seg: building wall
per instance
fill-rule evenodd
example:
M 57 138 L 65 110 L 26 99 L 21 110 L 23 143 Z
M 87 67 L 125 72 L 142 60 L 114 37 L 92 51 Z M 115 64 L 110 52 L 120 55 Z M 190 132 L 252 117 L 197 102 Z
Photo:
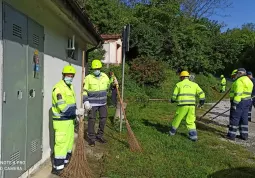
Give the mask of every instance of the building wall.
M 2 76 L 3 68 L 3 44 L 2 37 L 3 39 L 2 34 L 3 34 L 2 21 L 2 0 L 0 0 L 0 101 L 1 99 L 0 106 L 0 113 L 1 111 L 0 118 L 0 141 L 2 137 L 1 133 L 2 134 L 1 130 L 2 126 L 2 104 L 3 104 L 2 100 L 3 96 L 2 97 L 3 91 L 3 74 Z M 1 141 L 0 143 L 0 161 L 1 159 Z M 0 171 L 0 177 L 4 176 L 2 175 L 2 171 Z
M 76 94 L 78 107 L 80 104 L 81 68 L 82 52 L 86 46 L 84 35 L 90 36 L 86 34 L 79 35 L 81 34 L 71 26 L 72 20 L 68 21 L 64 21 L 63 18 L 64 15 L 59 11 L 55 11 L 56 9 L 52 1 L 46 0 L 18 0 L 6 0 L 6 2 L 15 8 L 39 23 L 40 25 L 44 26 L 45 39 L 44 44 L 44 88 L 43 111 L 43 142 L 42 149 L 43 153 L 42 160 L 29 171 L 31 171 L 36 168 L 40 164 L 50 157 L 52 142 L 53 144 L 52 135 L 51 120 L 49 120 L 50 116 L 50 111 L 52 103 L 51 97 L 52 87 L 62 78 L 61 73 L 62 69 L 65 65 L 69 63 L 73 64 L 77 71 L 76 75 L 73 82 Z M 76 42 L 78 43 L 79 49 L 78 59 L 77 61 L 67 58 L 66 51 L 68 38 L 72 37 L 72 35 L 76 35 Z M 0 39 L 0 92 L 0 98 L 2 101 L 2 85 L 3 87 L 2 78 L 3 57 L 2 34 L 2 13 L 0 14 Z M 0 8 L 2 12 L 2 1 L 4 0 L 0 0 Z M 0 109 L 2 112 L 2 102 L 0 102 Z M 0 116 L 0 123 L 2 123 L 2 113 Z M 22 176 L 26 177 L 27 173 Z
M 107 41 L 103 44 L 103 48 L 105 51 L 104 61 L 103 59 L 102 61 L 103 63 L 108 64 L 119 64 L 121 63 L 122 55 L 122 46 L 121 48 L 122 43 L 120 39 L 118 40 L 111 40 Z M 117 49 L 117 45 L 119 44 L 119 46 Z

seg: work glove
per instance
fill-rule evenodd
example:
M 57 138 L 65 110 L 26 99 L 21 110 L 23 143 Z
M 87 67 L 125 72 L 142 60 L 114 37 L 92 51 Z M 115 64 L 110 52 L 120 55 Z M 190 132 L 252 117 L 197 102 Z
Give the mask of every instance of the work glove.
M 79 108 L 77 109 L 76 110 L 76 115 L 79 116 L 83 116 L 85 111 L 84 108 Z
M 196 107 L 201 108 L 202 108 L 205 102 L 205 100 L 200 100 L 198 106 Z
M 200 100 L 199 103 L 200 107 L 202 107 L 204 105 L 205 101 L 206 100 Z
M 231 104 L 231 109 L 236 110 L 236 104 L 234 103 Z
M 76 122 L 79 122 L 80 121 L 80 117 L 76 117 Z
M 172 99 L 170 99 L 169 102 L 171 103 L 175 103 L 176 101 Z
M 117 80 L 116 77 L 115 77 L 113 82 L 115 86 L 119 85 Z
M 86 111 L 88 111 L 92 109 L 92 107 L 89 102 L 90 101 L 85 101 L 84 103 L 84 107 Z

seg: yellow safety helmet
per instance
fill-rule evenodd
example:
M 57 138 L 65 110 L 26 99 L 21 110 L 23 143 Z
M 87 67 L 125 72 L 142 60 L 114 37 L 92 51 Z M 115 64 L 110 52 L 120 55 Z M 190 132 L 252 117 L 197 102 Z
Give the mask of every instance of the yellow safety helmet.
M 190 76 L 189 72 L 185 71 L 183 71 L 180 73 L 180 77 L 189 77 Z
M 235 75 L 236 73 L 237 75 L 238 70 L 236 69 L 232 71 L 231 76 Z
M 224 75 L 219 76 L 222 78 L 224 78 Z
M 95 58 L 92 62 L 91 68 L 94 69 L 98 69 L 102 68 L 102 62 L 100 60 L 96 59 Z
M 65 74 L 75 74 L 76 72 L 76 71 L 74 67 L 70 65 L 67 65 L 63 68 L 62 73 Z

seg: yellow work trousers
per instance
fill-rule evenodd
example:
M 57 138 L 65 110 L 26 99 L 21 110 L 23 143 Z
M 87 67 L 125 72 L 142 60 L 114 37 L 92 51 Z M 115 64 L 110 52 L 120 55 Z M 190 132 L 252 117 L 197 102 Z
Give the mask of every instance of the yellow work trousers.
M 175 116 L 172 123 L 172 126 L 176 128 L 176 130 L 179 126 L 181 122 L 185 117 L 186 119 L 186 125 L 188 129 L 188 130 L 195 129 L 196 129 L 195 120 L 196 119 L 195 114 L 195 106 L 178 106 L 177 109 Z
M 179 126 L 181 122 L 185 117 L 186 120 L 186 124 L 187 128 L 189 131 L 189 136 L 191 140 L 197 140 L 197 134 L 195 120 L 196 120 L 195 111 L 195 106 L 178 106 L 177 109 L 175 116 L 172 122 L 172 126 L 170 131 L 169 134 L 171 135 L 175 135 L 176 131 Z
M 55 136 L 54 155 L 54 168 L 57 170 L 61 170 L 64 168 L 64 164 L 69 162 L 68 158 L 69 160 L 68 154 L 72 154 L 71 153 L 73 147 L 74 139 L 74 120 L 70 120 L 58 121 L 54 120 L 53 123 L 53 127 L 55 132 Z

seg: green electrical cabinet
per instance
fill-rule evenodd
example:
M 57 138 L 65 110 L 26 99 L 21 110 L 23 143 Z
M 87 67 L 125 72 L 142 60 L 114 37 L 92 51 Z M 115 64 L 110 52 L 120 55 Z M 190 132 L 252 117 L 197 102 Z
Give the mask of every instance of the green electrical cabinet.
M 6 167 L 4 171 L 4 178 L 14 178 L 18 177 L 42 158 L 42 151 L 41 147 L 42 143 L 43 111 L 43 63 L 44 41 L 44 31 L 43 27 L 5 3 L 3 5 L 3 103 L 2 136 L 1 143 L 2 147 L 1 152 L 2 157 L 1 161 L 10 161 L 5 164 L 0 166 Z
M 42 155 L 42 151 L 41 147 L 42 143 L 43 107 L 43 62 L 44 40 L 44 30 L 42 26 L 30 19 L 28 19 L 28 67 L 27 72 L 28 70 L 27 81 L 28 92 L 27 113 L 27 134 L 26 165 L 28 169 L 41 159 Z M 35 72 L 35 63 L 37 62 L 39 63 L 39 67 L 38 72 Z

